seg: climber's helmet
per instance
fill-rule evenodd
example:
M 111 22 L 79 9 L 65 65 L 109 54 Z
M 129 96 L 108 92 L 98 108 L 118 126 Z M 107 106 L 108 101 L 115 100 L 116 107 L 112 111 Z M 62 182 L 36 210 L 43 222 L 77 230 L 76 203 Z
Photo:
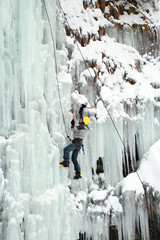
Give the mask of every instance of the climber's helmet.
M 90 118 L 86 116 L 82 117 L 84 118 L 81 118 L 79 122 L 85 124 L 83 125 L 88 125 L 90 122 Z

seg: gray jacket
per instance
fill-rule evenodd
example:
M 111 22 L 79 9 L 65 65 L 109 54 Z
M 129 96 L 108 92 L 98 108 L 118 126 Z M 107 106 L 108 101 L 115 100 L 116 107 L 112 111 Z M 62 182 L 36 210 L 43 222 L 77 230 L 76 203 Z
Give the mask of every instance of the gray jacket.
M 89 130 L 87 129 L 89 128 L 84 125 L 80 124 L 79 126 L 75 126 L 72 128 L 71 128 L 73 132 L 73 139 L 77 138 L 84 139 L 85 133 Z

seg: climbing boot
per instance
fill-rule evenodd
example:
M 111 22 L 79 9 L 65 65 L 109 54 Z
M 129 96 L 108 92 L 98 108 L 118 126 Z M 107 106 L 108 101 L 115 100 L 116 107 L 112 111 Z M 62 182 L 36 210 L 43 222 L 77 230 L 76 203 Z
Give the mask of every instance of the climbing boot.
M 69 168 L 70 166 L 69 162 L 64 160 L 65 161 L 60 162 L 60 164 L 59 165 L 66 168 Z
M 81 174 L 77 174 L 74 176 L 74 180 L 78 180 L 78 179 L 82 178 L 82 174 L 80 173 Z

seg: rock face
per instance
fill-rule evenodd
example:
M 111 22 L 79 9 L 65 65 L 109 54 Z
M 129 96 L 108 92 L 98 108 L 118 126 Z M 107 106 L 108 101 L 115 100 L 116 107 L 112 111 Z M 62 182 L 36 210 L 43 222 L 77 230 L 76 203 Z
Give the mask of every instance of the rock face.
M 160 46 L 159 34 L 160 35 L 159 27 L 154 25 L 156 24 L 152 22 L 152 12 L 150 9 L 151 6 L 155 12 L 157 10 L 154 1 L 135 1 L 137 0 L 129 1 L 120 1 L 122 0 L 111 1 L 97 0 L 93 7 L 100 8 L 104 15 L 104 16 L 111 24 L 106 25 L 106 28 L 104 28 L 99 37 L 106 33 L 111 37 L 115 38 L 119 43 L 123 43 L 132 46 L 138 50 L 142 55 L 146 53 L 155 57 L 159 56 Z M 84 1 L 84 8 L 90 7 L 92 6 L 88 2 Z
M 123 2 L 119 1 L 110 2 L 110 1 L 106 3 L 106 9 L 105 17 L 112 22 L 113 26 L 107 28 L 107 32 L 109 36 L 114 37 L 118 42 L 126 44 L 132 46 L 138 50 L 142 55 L 147 53 L 156 57 L 159 55 L 159 47 L 160 43 L 159 36 L 159 28 L 154 25 L 150 17 L 152 14 L 148 8 L 144 8 L 144 11 L 139 10 L 139 6 L 138 1 L 127 1 Z M 133 16 L 133 22 L 129 21 Z M 119 21 L 124 19 L 123 23 Z
M 159 49 L 160 43 L 159 36 L 160 34 L 159 27 L 154 25 L 156 24 L 152 22 L 150 7 L 143 7 L 144 2 L 143 4 L 138 1 L 123 1 L 119 0 L 113 1 L 109 1 L 99 0 L 92 4 L 92 1 L 83 1 L 84 9 L 90 8 L 94 9 L 101 9 L 104 16 L 109 22 L 104 26 L 99 25 L 99 28 L 95 34 L 88 33 L 87 35 L 82 33 L 81 29 L 72 29 L 66 24 L 66 34 L 69 36 L 75 36 L 76 40 L 80 42 L 82 46 L 86 46 L 90 41 L 91 39 L 95 40 L 99 39 L 107 33 L 111 37 L 115 38 L 117 42 L 126 44 L 132 46 L 139 51 L 141 55 L 146 54 L 146 53 L 155 57 L 159 56 L 160 47 Z M 154 4 L 149 2 L 155 11 Z M 96 22 L 98 20 L 95 16 Z
M 46 4 L 50 21 L 48 20 L 43 1 L 23 0 L 6 0 L 0 2 L 0 37 L 1 41 L 0 62 L 1 66 L 0 83 L 0 231 L 0 240 L 74 240 L 78 239 L 97 240 L 130 240 L 141 239 L 149 240 L 149 231 L 148 218 L 150 225 L 150 230 L 156 239 L 159 196 L 155 190 L 147 189 L 147 201 L 144 195 L 144 188 L 134 172 L 136 170 L 142 157 L 160 137 L 160 71 L 158 59 L 153 58 L 158 48 L 155 41 L 152 47 L 156 49 L 150 55 L 141 56 L 135 48 L 148 52 L 143 48 L 149 45 L 148 40 L 138 41 L 136 37 L 131 39 L 135 29 L 142 29 L 140 37 L 145 33 L 152 39 L 152 31 L 158 27 L 152 24 L 151 11 L 155 14 L 157 6 L 156 2 L 87 0 L 61 0 L 64 12 L 59 6 L 59 1 L 47 0 Z M 81 168 L 83 177 L 78 181 L 72 181 L 75 173 L 72 162 L 69 169 L 60 168 L 59 163 L 63 158 L 63 149 L 68 143 L 68 134 L 72 137 L 70 126 L 72 115 L 69 110 L 74 108 L 77 123 L 79 119 L 79 107 L 85 103 L 96 108 L 85 109 L 84 113 L 91 118 L 90 130 L 84 141 L 85 154 L 80 152 L 78 158 Z M 154 163 L 159 163 L 160 141 L 151 152 L 156 153 L 157 158 L 151 154 L 150 159 L 149 172 L 153 169 L 153 178 L 159 179 L 160 174 L 154 174 L 160 167 L 153 168 Z M 128 35 L 121 34 L 128 28 Z M 148 10 L 143 4 L 149 4 Z M 149 162 L 146 155 L 145 162 Z M 109 37 L 110 33 L 114 38 Z

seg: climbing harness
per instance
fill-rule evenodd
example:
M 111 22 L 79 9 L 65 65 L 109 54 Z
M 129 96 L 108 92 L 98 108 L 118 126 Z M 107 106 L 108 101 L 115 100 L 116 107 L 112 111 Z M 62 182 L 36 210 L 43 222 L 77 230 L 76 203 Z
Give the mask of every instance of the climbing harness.
M 78 148 L 78 142 L 82 143 L 81 144 L 82 149 L 83 153 L 84 154 L 85 154 L 83 140 L 81 139 L 75 139 L 71 142 L 75 144 L 76 150 L 78 152 L 81 150 L 79 149 Z
M 80 142 L 82 146 L 83 140 L 79 138 L 77 138 L 73 140 L 72 143 L 74 143 L 76 148 L 76 150 L 78 153 L 80 149 L 79 148 L 78 142 L 79 144 Z

